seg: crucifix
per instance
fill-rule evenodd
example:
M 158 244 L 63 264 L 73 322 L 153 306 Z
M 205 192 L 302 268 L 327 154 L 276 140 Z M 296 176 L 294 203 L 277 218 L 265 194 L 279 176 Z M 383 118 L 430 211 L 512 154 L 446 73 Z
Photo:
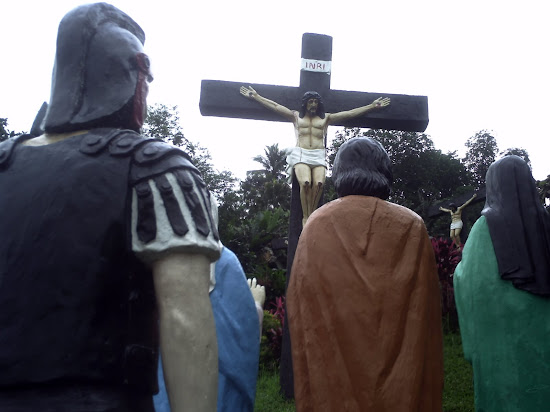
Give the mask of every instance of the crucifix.
M 257 84 L 244 84 L 235 82 L 211 80 L 203 80 L 201 86 L 200 110 L 202 115 L 274 121 L 292 121 L 289 116 L 285 116 L 251 98 L 242 97 L 254 93 L 291 111 L 299 112 L 302 100 L 306 92 L 314 91 L 321 96 L 327 113 L 348 112 L 372 103 L 382 96 L 388 104 L 380 110 L 367 110 L 357 116 L 337 118 L 331 125 L 351 127 L 364 127 L 408 131 L 424 131 L 428 124 L 428 110 L 427 97 L 403 95 L 334 90 L 330 88 L 330 83 L 332 56 L 332 37 L 319 34 L 305 33 L 302 38 L 300 82 L 298 87 Z M 292 173 L 292 188 L 287 260 L 287 285 L 290 278 L 293 259 L 302 227 L 303 211 L 299 185 L 295 173 Z M 289 398 L 293 396 L 293 386 L 290 341 L 287 323 L 285 319 L 280 371 L 282 392 Z
M 451 216 L 450 237 L 459 250 L 461 249 L 460 245 L 466 240 L 470 228 L 466 227 L 466 233 L 462 230 L 463 224 L 462 213 L 462 209 L 470 203 L 478 203 L 486 200 L 486 193 L 484 186 L 471 196 L 469 192 L 443 202 L 439 202 L 431 206 L 427 210 L 427 219 L 439 218 L 443 213 L 447 213 L 451 212 Z M 453 205 L 456 210 L 455 212 L 452 211 Z M 462 205 L 461 207 L 457 207 L 456 205 Z

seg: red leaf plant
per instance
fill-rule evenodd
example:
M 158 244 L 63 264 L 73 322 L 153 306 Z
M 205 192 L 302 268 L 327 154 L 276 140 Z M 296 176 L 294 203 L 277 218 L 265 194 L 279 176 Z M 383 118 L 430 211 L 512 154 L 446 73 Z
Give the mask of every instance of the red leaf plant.
M 454 298 L 453 279 L 452 277 L 456 267 L 461 259 L 461 253 L 450 240 L 441 237 L 439 238 L 431 238 L 431 241 L 435 256 L 441 292 L 442 314 L 443 319 L 446 319 L 451 330 L 455 330 L 458 326 L 458 320 Z

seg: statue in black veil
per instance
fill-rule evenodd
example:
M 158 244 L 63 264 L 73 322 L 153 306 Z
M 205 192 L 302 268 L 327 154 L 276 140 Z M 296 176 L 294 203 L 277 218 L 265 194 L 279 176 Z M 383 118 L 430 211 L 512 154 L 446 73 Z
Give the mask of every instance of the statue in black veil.
M 510 411 L 546 411 L 550 402 L 550 344 L 550 247 L 549 216 L 540 201 L 529 166 L 518 156 L 507 156 L 491 165 L 486 176 L 486 204 L 481 216 L 473 226 L 463 251 L 463 257 L 454 274 L 454 291 L 465 358 L 472 363 L 474 373 L 475 409 L 491 412 Z
M 541 296 L 550 296 L 550 223 L 548 214 L 540 201 L 535 182 L 528 165 L 519 156 L 506 156 L 491 165 L 486 176 L 486 205 L 481 214 L 486 218 L 498 263 L 499 271 L 502 279 L 511 281 L 515 287 Z

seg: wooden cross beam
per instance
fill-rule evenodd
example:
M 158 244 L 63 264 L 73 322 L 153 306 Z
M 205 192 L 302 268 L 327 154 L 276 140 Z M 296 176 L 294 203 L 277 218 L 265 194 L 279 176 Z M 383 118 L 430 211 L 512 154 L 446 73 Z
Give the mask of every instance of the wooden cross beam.
M 382 110 L 372 111 L 343 123 L 334 123 L 333 125 L 352 127 L 364 127 L 423 132 L 428 124 L 428 108 L 427 97 L 419 96 L 334 90 L 330 88 L 332 52 L 332 37 L 318 34 L 305 33 L 302 38 L 302 64 L 299 87 L 294 87 L 209 80 L 203 80 L 201 86 L 200 108 L 202 115 L 273 121 L 287 121 L 282 116 L 261 106 L 256 102 L 243 97 L 240 93 L 241 86 L 250 86 L 262 96 L 290 109 L 299 111 L 303 94 L 308 91 L 316 91 L 322 96 L 326 113 L 336 113 L 367 105 L 382 96 L 391 98 L 391 104 Z M 292 265 L 298 241 L 302 228 L 302 211 L 299 186 L 293 175 L 287 256 L 287 287 L 290 279 Z M 293 378 L 290 339 L 287 320 L 285 316 L 280 372 L 281 388 L 284 395 L 288 398 L 293 397 Z M 293 135 L 289 133 L 289 143 L 294 141 Z
M 316 91 L 322 96 L 326 112 L 335 113 L 366 105 L 381 96 L 390 97 L 391 105 L 383 110 L 371 112 L 336 126 L 378 128 L 396 130 L 424 132 L 428 124 L 428 109 L 427 96 L 417 96 L 336 90 L 330 89 L 332 49 L 332 37 L 318 34 L 304 33 L 302 40 L 302 64 L 299 87 L 295 87 L 210 80 L 203 80 L 201 86 L 200 109 L 201 115 L 274 121 L 287 121 L 283 117 L 259 105 L 255 102 L 242 97 L 239 92 L 240 86 L 251 86 L 261 95 L 293 110 L 299 110 L 302 96 L 306 91 Z

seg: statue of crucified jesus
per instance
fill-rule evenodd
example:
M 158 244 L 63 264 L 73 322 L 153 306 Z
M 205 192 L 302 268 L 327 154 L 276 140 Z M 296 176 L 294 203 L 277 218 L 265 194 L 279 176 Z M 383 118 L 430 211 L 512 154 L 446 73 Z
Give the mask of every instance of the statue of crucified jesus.
M 300 197 L 303 215 L 302 224 L 304 225 L 311 214 L 316 208 L 319 202 L 325 180 L 326 170 L 325 152 L 327 129 L 329 125 L 339 123 L 366 113 L 390 105 L 390 98 L 381 97 L 367 105 L 349 110 L 336 113 L 325 113 L 321 96 L 316 92 L 312 91 L 306 92 L 302 98 L 300 111 L 294 111 L 260 95 L 251 87 L 241 86 L 240 93 L 244 96 L 256 101 L 265 107 L 281 115 L 293 123 L 295 130 L 297 142 L 295 147 L 288 151 L 287 160 L 289 167 L 293 169 L 300 187 Z

